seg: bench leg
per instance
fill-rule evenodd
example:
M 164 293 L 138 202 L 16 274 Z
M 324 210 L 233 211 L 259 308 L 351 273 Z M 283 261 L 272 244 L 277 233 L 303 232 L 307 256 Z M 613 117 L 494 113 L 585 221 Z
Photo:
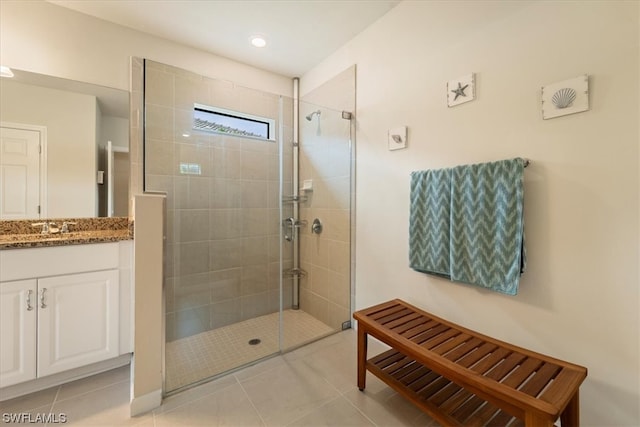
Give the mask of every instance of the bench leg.
M 530 412 L 525 412 L 525 427 L 553 427 L 554 423 L 546 419 L 540 417 L 535 414 Z M 566 426 L 561 426 L 564 427 Z
M 358 387 L 360 391 L 364 391 L 366 384 L 366 369 L 367 347 L 367 334 L 362 326 L 358 324 L 357 335 L 357 377 Z
M 579 427 L 579 392 L 577 389 L 574 395 L 569 402 L 564 410 L 561 415 L 561 421 L 562 427 Z

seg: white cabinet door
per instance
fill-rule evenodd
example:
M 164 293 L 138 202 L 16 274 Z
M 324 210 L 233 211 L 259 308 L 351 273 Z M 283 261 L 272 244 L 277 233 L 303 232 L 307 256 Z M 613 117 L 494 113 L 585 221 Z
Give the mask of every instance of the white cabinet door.
M 36 279 L 0 283 L 0 388 L 36 378 Z
M 115 357 L 119 355 L 119 274 L 117 269 L 103 271 L 38 279 L 38 377 L 48 375 Z

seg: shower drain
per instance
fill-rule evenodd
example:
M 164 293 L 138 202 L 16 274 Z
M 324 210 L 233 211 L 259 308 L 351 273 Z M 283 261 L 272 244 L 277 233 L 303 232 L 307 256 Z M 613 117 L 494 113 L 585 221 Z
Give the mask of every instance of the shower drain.
M 257 338 L 253 338 L 255 339 L 250 339 L 248 342 L 249 345 L 257 345 L 261 343 L 261 340 Z

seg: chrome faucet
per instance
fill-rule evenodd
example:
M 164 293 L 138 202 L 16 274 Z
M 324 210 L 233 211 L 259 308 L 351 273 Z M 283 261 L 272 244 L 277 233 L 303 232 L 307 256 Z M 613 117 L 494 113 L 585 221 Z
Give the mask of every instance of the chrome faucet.
M 67 233 L 70 231 L 69 228 L 70 225 L 77 225 L 77 222 L 64 221 L 60 230 L 60 233 Z
M 61 230 L 57 227 L 56 223 L 52 222 L 45 221 L 43 222 L 37 223 L 33 223 L 32 226 L 35 227 L 42 227 L 41 232 L 41 234 L 48 234 L 57 233 Z

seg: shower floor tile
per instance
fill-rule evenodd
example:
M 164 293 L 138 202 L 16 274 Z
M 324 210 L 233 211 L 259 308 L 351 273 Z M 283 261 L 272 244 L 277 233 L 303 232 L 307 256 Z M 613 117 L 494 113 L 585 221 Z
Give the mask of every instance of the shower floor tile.
M 166 361 L 165 390 L 171 391 L 244 365 L 278 352 L 279 330 L 279 313 L 273 313 L 166 343 Z M 330 327 L 301 310 L 285 310 L 283 314 L 283 350 L 293 348 L 325 336 L 335 331 Z M 248 343 L 255 338 L 261 342 L 255 346 Z

